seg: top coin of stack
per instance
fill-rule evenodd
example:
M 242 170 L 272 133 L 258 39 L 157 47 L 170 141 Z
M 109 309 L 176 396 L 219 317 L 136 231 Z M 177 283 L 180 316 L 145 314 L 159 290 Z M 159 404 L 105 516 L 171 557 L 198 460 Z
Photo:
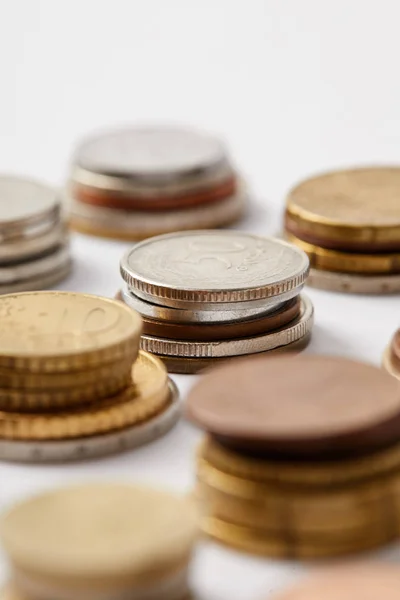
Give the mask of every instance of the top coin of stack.
M 219 227 L 236 221 L 244 212 L 246 196 L 223 145 L 219 140 L 195 131 L 163 127 L 143 129 L 127 129 L 100 134 L 83 142 L 76 150 L 68 190 L 71 208 L 71 226 L 82 232 L 100 236 L 136 240 L 167 232 L 197 228 Z
M 141 314 L 144 322 L 144 334 L 141 340 L 142 348 L 159 356 L 171 372 L 194 373 L 214 362 L 240 355 L 269 351 L 280 348 L 292 350 L 308 341 L 313 321 L 313 307 L 308 298 L 299 296 L 307 277 L 309 265 L 306 253 L 283 241 L 240 232 L 193 231 L 155 237 L 137 245 L 124 256 L 121 262 L 121 272 L 126 285 L 120 297 L 123 301 Z
M 54 189 L 32 180 L 2 175 L 0 179 L 0 294 L 40 289 L 48 287 L 58 282 L 67 276 L 71 267 L 67 230 L 62 220 L 60 201 Z
M 386 168 L 382 167 L 333 172 L 307 180 L 293 189 L 287 199 L 285 226 L 288 239 L 307 252 L 312 268 L 308 284 L 325 289 L 356 293 L 386 293 L 400 291 L 400 168 Z

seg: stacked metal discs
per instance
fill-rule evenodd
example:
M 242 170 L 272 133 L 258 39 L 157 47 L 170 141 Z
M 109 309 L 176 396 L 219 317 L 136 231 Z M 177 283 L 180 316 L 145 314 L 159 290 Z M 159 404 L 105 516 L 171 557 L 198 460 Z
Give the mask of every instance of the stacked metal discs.
M 400 380 L 400 327 L 393 336 L 388 346 L 384 351 L 382 364 L 388 373 Z
M 239 232 L 194 231 L 155 237 L 137 245 L 124 256 L 121 262 L 121 272 L 126 285 L 121 295 L 124 302 L 143 316 L 144 334 L 141 339 L 141 347 L 162 359 L 170 371 L 180 373 L 194 373 L 215 362 L 240 355 L 259 353 L 280 349 L 293 350 L 308 343 L 313 321 L 313 306 L 308 298 L 299 295 L 308 275 L 309 262 L 305 253 L 291 245 L 278 240 Z
M 357 293 L 387 293 L 400 291 L 400 168 L 369 168 L 329 173 L 303 182 L 291 191 L 287 200 L 285 225 L 287 238 L 308 253 L 312 267 L 308 284 L 327 290 Z
M 115 301 L 87 295 L 63 292 L 31 292 L 0 297 L 0 458 L 8 460 L 39 461 L 77 459 L 95 456 L 135 446 L 151 440 L 170 428 L 179 415 L 176 389 L 169 379 L 165 368 L 160 361 L 144 352 L 138 354 L 142 320 L 138 314 Z
M 197 496 L 202 530 L 215 539 L 248 552 L 280 557 L 318 557 L 351 553 L 384 544 L 400 536 L 400 388 L 397 381 L 382 370 L 375 367 L 338 358 L 309 356 L 241 359 L 215 369 L 201 379 L 189 394 L 186 406 L 187 417 L 209 433 L 200 447 L 197 459 Z
M 191 229 L 220 227 L 237 221 L 243 214 L 247 198 L 223 145 L 219 140 L 195 131 L 167 128 L 142 129 L 138 128 L 105 133 L 84 141 L 76 151 L 68 189 L 70 200 L 70 221 L 73 228 L 82 232 L 100 236 L 136 240 L 167 232 Z
M 71 263 L 67 230 L 62 217 L 60 200 L 55 190 L 38 182 L 17 177 L 3 176 L 0 180 L 0 294 L 47 288 L 59 282 L 70 273 Z

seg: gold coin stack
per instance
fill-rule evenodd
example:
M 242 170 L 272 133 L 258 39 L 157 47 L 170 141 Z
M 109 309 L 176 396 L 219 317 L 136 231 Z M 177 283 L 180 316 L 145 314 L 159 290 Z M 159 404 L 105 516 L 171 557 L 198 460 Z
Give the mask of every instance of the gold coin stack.
M 189 597 L 189 569 L 197 533 L 195 510 L 187 499 L 154 489 L 126 484 L 104 484 L 99 483 L 50 491 L 16 505 L 3 516 L 0 525 L 0 536 L 11 566 L 11 583 L 0 595 L 0 600 L 53 600 L 125 600 L 130 597 L 139 600 L 182 600 Z
M 380 294 L 400 291 L 400 168 L 365 168 L 328 173 L 303 182 L 290 192 L 287 199 L 285 222 L 285 232 L 288 239 L 306 252 L 310 259 L 311 269 L 308 284 L 325 290 L 355 293 L 373 293 Z
M 285 558 L 333 556 L 361 551 L 384 544 L 398 537 L 400 533 L 400 390 L 396 382 L 381 370 L 359 363 L 326 357 L 301 356 L 236 362 L 207 374 L 188 395 L 187 416 L 209 433 L 200 446 L 197 458 L 197 496 L 202 531 L 213 539 L 246 552 Z M 378 391 L 381 405 L 375 406 Z
M 400 327 L 393 336 L 389 345 L 385 350 L 383 355 L 382 364 L 384 368 L 390 374 L 396 378 L 400 380 Z
M 0 297 L 0 421 L 0 458 L 8 460 L 38 461 L 75 459 L 92 457 L 144 443 L 170 427 L 178 415 L 176 392 L 162 363 L 147 353 L 141 352 L 138 357 L 142 323 L 139 315 L 115 301 L 83 294 L 64 292 L 33 292 Z

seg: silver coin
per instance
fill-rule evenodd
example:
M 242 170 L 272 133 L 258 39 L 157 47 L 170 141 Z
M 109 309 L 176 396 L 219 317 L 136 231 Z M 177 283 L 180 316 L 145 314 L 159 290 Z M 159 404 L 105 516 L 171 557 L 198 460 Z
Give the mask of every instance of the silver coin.
M 159 127 L 155 128 L 142 128 L 122 129 L 101 134 L 86 140 L 77 149 L 74 159 L 75 164 L 88 171 L 110 175 L 128 177 L 135 180 L 162 184 L 167 181 L 171 181 L 193 175 L 199 176 L 203 173 L 219 167 L 221 163 L 226 163 L 226 153 L 223 144 L 215 138 L 196 131 L 169 127 Z
M 17 177 L 7 176 L 2 176 L 0 180 L 0 240 L 7 239 L 8 233 L 12 234 L 16 228 L 19 232 L 20 228 L 40 226 L 44 222 L 57 219 L 60 207 L 56 191 L 53 188 L 32 180 Z
M 145 300 L 172 307 L 209 309 L 216 310 L 232 303 L 242 304 L 243 309 L 255 302 L 264 303 L 268 297 L 282 302 L 298 294 L 307 277 L 309 269 L 309 259 L 303 251 L 281 240 L 235 231 L 192 231 L 155 237 L 139 244 L 125 254 L 121 261 L 121 275 L 133 292 Z
M 46 289 L 52 289 L 52 286 L 57 284 L 67 278 L 71 271 L 72 267 L 72 260 L 68 257 L 65 261 L 65 263 L 61 265 L 55 270 L 38 277 L 31 277 L 21 281 L 4 285 L 0 285 L 0 295 L 30 291 L 36 291 Z
M 263 352 L 293 343 L 309 335 L 313 325 L 314 310 L 311 300 L 304 295 L 301 299 L 300 315 L 290 324 L 272 332 L 246 338 L 206 342 L 200 341 L 181 341 L 155 337 L 148 335 L 143 335 L 141 339 L 141 349 L 160 356 L 175 356 L 189 358 L 218 358 L 251 354 Z
M 67 243 L 68 237 L 66 225 L 62 222 L 58 222 L 49 229 L 41 232 L 37 235 L 32 235 L 5 241 L 0 244 L 0 265 L 20 261 L 31 258 L 36 257 L 49 251 L 57 246 L 63 245 Z
M 32 441 L 0 440 L 0 460 L 20 462 L 38 463 L 75 461 L 95 458 L 135 448 L 151 442 L 167 433 L 179 420 L 181 412 L 181 404 L 177 387 L 173 381 L 169 379 L 169 386 L 171 394 L 171 404 L 165 411 L 145 423 L 128 427 L 111 433 L 67 440 L 47 441 Z
M 128 290 L 123 289 L 121 292 L 125 303 L 143 316 L 161 321 L 165 321 L 177 323 L 216 323 L 232 323 L 240 321 L 251 320 L 255 318 L 265 316 L 274 312 L 282 306 L 283 302 L 272 302 L 266 308 L 264 300 L 264 306 L 233 310 L 228 308 L 223 310 L 197 310 L 170 308 L 148 302 L 140 298 Z
M 329 291 L 359 294 L 388 294 L 400 292 L 400 275 L 369 275 L 347 274 L 320 270 L 312 268 L 307 283 L 312 287 Z
M 197 206 L 178 210 L 158 212 L 130 211 L 93 206 L 69 199 L 65 200 L 70 206 L 70 219 L 71 227 L 82 232 L 100 236 L 134 240 L 141 240 L 159 234 L 190 229 L 194 227 L 201 228 L 219 227 L 230 224 L 243 216 L 247 203 L 247 196 L 239 190 L 237 194 L 206 206 Z
M 0 268 L 0 286 L 21 282 L 27 279 L 38 278 L 49 274 L 64 266 L 70 260 L 70 249 L 68 243 L 54 249 L 51 253 L 41 257 L 21 263 Z

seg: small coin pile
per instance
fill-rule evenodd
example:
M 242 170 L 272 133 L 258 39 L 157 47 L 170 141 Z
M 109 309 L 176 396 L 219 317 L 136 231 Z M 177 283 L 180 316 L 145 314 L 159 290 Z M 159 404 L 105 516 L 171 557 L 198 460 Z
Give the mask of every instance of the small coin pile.
M 3 294 L 47 288 L 66 278 L 71 269 L 71 262 L 67 229 L 62 217 L 60 200 L 55 190 L 36 181 L 17 177 L 0 176 L 0 294 Z
M 308 275 L 309 263 L 306 254 L 295 247 L 279 240 L 233 231 L 193 231 L 155 237 L 139 244 L 125 254 L 121 262 L 121 273 L 126 285 L 120 296 L 126 304 L 141 314 L 144 325 L 144 334 L 141 339 L 141 347 L 162 359 L 170 371 L 178 373 L 194 373 L 211 364 L 237 356 L 281 349 L 292 350 L 303 346 L 309 341 L 313 320 L 313 307 L 309 299 L 299 294 Z
M 126 484 L 104 484 L 99 483 L 50 491 L 16 505 L 3 516 L 0 525 L 0 536 L 11 566 L 11 582 L 0 596 L 1 600 L 54 600 L 125 600 L 130 597 L 139 600 L 182 600 L 189 597 L 189 568 L 197 533 L 195 510 L 186 499 L 156 489 Z
M 67 192 L 70 199 L 70 221 L 73 228 L 84 233 L 120 239 L 138 240 L 159 234 L 196 228 L 212 228 L 230 224 L 238 220 L 245 213 L 246 195 L 223 144 L 217 139 L 195 131 L 171 128 L 138 128 L 107 132 L 86 140 L 78 147 L 73 160 L 73 166 Z
M 321 573 L 315 574 L 292 588 L 275 596 L 273 600 L 379 600 L 397 600 L 399 596 L 400 584 L 400 574 L 397 566 L 377 563 L 371 561 L 326 569 Z
M 293 189 L 287 199 L 285 226 L 287 239 L 305 251 L 310 258 L 311 270 L 308 284 L 325 290 L 355 293 L 373 293 L 380 294 L 400 291 L 400 168 L 365 168 L 353 170 L 334 172 L 307 180 Z
M 145 352 L 138 353 L 142 323 L 139 315 L 116 301 L 77 293 L 59 292 L 31 292 L 0 296 L 0 458 L 4 460 L 38 461 L 58 461 L 88 458 L 137 446 L 162 434 L 174 424 L 179 414 L 177 392 L 161 362 Z
M 202 531 L 216 540 L 247 552 L 285 558 L 332 556 L 360 551 L 384 544 L 398 537 L 400 532 L 400 388 L 397 381 L 381 369 L 340 358 L 317 356 L 282 356 L 241 359 L 217 368 L 205 375 L 189 393 L 186 410 L 187 417 L 209 433 L 200 446 L 197 458 L 197 497 Z
M 384 369 L 393 376 L 400 380 L 400 327 L 393 336 L 390 343 L 384 352 L 382 362 Z

